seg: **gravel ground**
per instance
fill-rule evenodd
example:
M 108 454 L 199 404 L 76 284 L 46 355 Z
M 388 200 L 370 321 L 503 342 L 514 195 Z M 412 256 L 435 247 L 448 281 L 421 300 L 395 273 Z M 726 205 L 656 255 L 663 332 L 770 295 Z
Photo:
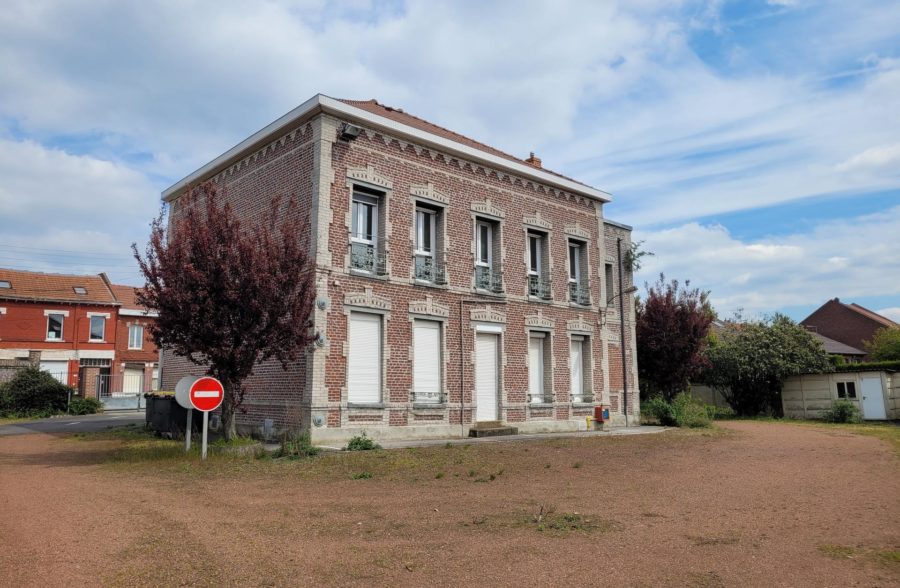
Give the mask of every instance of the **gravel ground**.
M 38 434 L 0 439 L 0 584 L 12 586 L 147 585 L 236 586 L 355 585 L 457 586 L 466 583 L 525 586 L 576 585 L 645 586 L 900 586 L 900 457 L 886 441 L 836 430 L 761 422 L 733 422 L 716 434 L 672 431 L 656 435 L 425 448 L 330 456 L 292 463 L 234 459 L 226 463 L 149 459 L 140 463 L 108 462 L 123 441 L 84 441 Z

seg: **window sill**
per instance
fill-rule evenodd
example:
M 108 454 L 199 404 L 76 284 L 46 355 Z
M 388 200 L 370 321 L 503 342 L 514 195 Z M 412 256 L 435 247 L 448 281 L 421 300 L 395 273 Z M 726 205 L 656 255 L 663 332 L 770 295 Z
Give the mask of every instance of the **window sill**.
M 420 402 L 413 402 L 413 410 L 443 410 L 447 408 L 447 405 L 444 403 Z
M 45 339 L 45 342 L 52 343 L 65 343 L 66 341 L 62 339 Z
M 577 302 L 571 301 L 569 301 L 569 306 L 574 308 L 585 309 L 592 309 L 593 305 L 590 303 L 586 304 L 582 304 Z
M 130 347 L 126 350 L 129 351 L 143 351 L 143 349 L 141 348 L 132 348 Z
M 434 288 L 441 289 L 449 289 L 449 284 L 439 284 L 435 282 L 413 278 L 414 285 Z
M 554 405 L 553 402 L 532 402 L 527 405 L 532 408 L 548 409 L 553 408 Z
M 532 295 L 527 295 L 527 301 L 548 304 L 553 304 L 553 298 L 548 299 Z
M 376 274 L 365 270 L 361 270 L 356 268 L 349 268 L 349 273 L 350 275 L 385 281 L 389 280 L 389 274 Z
M 91 339 L 87 342 L 89 343 L 98 344 L 104 344 L 107 342 L 104 340 Z
M 377 409 L 381 410 L 385 408 L 385 405 L 382 403 L 348 403 L 348 409 Z
M 506 298 L 506 292 L 495 292 L 488 290 L 478 288 L 474 288 L 475 294 L 497 298 Z
M 594 402 L 592 401 L 584 401 L 584 400 L 580 402 L 573 402 L 572 405 L 573 408 L 581 409 L 584 408 L 590 408 L 596 406 Z

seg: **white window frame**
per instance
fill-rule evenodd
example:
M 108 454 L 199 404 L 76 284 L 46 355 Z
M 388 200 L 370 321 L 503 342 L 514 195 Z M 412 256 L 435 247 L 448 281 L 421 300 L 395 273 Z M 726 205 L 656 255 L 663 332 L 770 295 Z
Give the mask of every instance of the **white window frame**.
M 59 312 L 47 312 L 46 341 L 51 342 L 65 341 L 65 322 L 66 314 Z M 51 337 L 50 324 L 51 319 L 56 316 L 60 318 L 60 334 L 58 338 L 54 337 Z
M 570 335 L 569 362 L 570 386 L 570 401 L 573 403 L 584 403 L 586 398 L 593 398 L 592 384 L 590 380 L 591 370 L 591 341 L 589 336 L 583 335 Z M 572 376 L 571 355 L 576 342 L 580 345 L 581 361 L 581 392 L 580 396 L 575 394 L 574 383 Z
M 528 232 L 528 256 L 527 275 L 540 276 L 542 272 L 542 252 L 544 236 L 538 233 Z M 536 262 L 535 267 L 532 267 L 532 258 L 533 256 Z
M 105 342 L 105 337 L 106 317 L 102 315 L 89 315 L 89 342 Z M 94 320 L 98 320 L 102 321 L 101 328 L 101 334 L 99 338 L 95 337 L 93 333 Z
M 375 245 L 378 233 L 379 197 L 354 192 L 352 196 L 351 215 L 356 215 L 356 221 L 357 231 L 352 233 L 351 238 L 352 242 Z M 372 207 L 372 222 L 371 231 L 368 238 L 361 236 L 360 230 L 365 234 L 364 228 L 366 220 L 366 207 Z M 351 232 L 353 224 L 351 218 Z
M 416 207 L 416 217 L 415 226 L 416 232 L 415 255 L 435 258 L 436 226 L 437 211 L 422 207 Z M 429 225 L 431 241 L 429 251 L 423 248 L 426 221 Z
M 143 350 L 144 330 L 144 326 L 139 324 L 129 324 L 128 327 L 128 350 Z M 132 330 L 140 333 L 138 340 L 138 345 L 134 347 L 133 343 Z
M 568 270 L 570 283 L 580 283 L 581 279 L 581 266 L 583 251 L 583 245 L 579 242 L 570 240 L 568 245 L 569 249 Z M 574 275 L 573 272 L 573 261 L 574 263 Z
M 478 220 L 476 224 L 476 254 L 475 265 L 482 267 L 493 267 L 492 257 L 493 241 L 493 227 L 490 222 Z M 487 249 L 486 254 L 487 261 L 482 261 L 484 250 L 484 246 L 481 239 L 481 231 L 483 226 L 486 230 L 487 241 L 486 246 Z
M 545 363 L 547 359 L 546 354 L 548 353 L 547 344 L 548 338 L 547 333 L 540 331 L 532 331 L 528 333 L 528 353 L 529 359 L 528 364 L 529 392 L 532 404 L 543 404 L 547 402 L 547 397 Z M 530 348 L 532 339 L 540 341 L 541 358 L 538 364 L 539 378 L 536 379 L 540 387 L 540 394 L 533 394 L 530 388 L 532 366 L 530 359 Z
M 414 389 L 414 402 L 418 404 L 441 404 L 444 385 L 444 349 L 444 322 L 425 318 L 417 318 L 412 321 L 414 330 L 417 324 L 426 322 L 431 323 L 437 326 L 438 338 L 437 357 L 438 371 L 439 393 L 438 397 L 432 399 L 418 396 L 418 391 Z M 415 364 L 413 367 L 413 384 L 414 388 L 416 384 L 415 377 Z M 413 361 L 418 361 L 414 354 Z

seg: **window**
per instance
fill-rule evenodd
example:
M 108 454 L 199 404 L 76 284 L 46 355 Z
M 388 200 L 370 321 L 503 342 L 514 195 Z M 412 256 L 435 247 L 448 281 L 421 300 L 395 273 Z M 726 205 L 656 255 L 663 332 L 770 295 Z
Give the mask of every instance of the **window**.
M 439 403 L 441 399 L 442 366 L 441 355 L 441 323 L 437 321 L 425 320 L 415 320 L 413 326 L 413 345 L 414 363 L 413 370 L 414 402 L 423 403 Z
M 11 289 L 11 282 L 7 280 L 0 280 L 0 289 Z
M 375 404 L 381 402 L 382 359 L 382 316 L 377 314 L 358 312 L 351 312 L 348 345 L 347 372 L 348 402 L 359 404 Z
M 64 314 L 50 313 L 48 316 L 47 339 L 50 340 L 63 340 L 63 330 Z
M 855 383 L 854 381 L 849 381 L 845 382 L 837 382 L 837 392 L 838 398 L 856 399 L 857 397 Z
M 579 243 L 571 242 L 569 244 L 569 281 L 575 283 L 579 283 L 581 278 L 581 262 L 582 248 Z
M 144 329 L 142 325 L 133 324 L 128 326 L 128 348 L 131 350 L 141 350 L 143 346 Z
M 528 295 L 545 300 L 550 300 L 552 296 L 548 272 L 549 266 L 548 250 L 546 244 L 547 239 L 546 234 L 529 231 L 527 235 L 527 255 Z
M 570 346 L 570 370 L 571 402 L 576 403 L 589 402 L 591 397 L 590 372 L 590 341 L 587 336 L 577 335 L 572 335 Z
M 605 266 L 605 277 L 606 291 L 607 303 L 610 303 L 615 297 L 615 290 L 613 269 L 613 265 L 608 262 Z
M 476 265 L 487 267 L 492 267 L 493 229 L 489 222 L 479 221 L 477 225 L 477 240 Z
M 531 403 L 548 403 L 552 401 L 550 392 L 552 388 L 551 381 L 552 370 L 551 361 L 551 355 L 549 351 L 549 334 L 542 332 L 530 332 L 528 342 L 528 377 L 529 397 Z
M 79 286 L 73 287 L 74 294 L 80 295 L 84 295 L 88 294 L 86 288 Z
M 159 390 L 159 368 L 154 366 L 152 370 L 151 381 L 151 391 L 155 391 Z
M 568 265 L 567 269 L 568 277 L 569 301 L 581 305 L 589 306 L 591 302 L 590 297 L 590 292 L 587 279 L 582 278 L 589 274 L 585 244 L 579 241 L 570 240 L 568 244 Z
M 528 271 L 529 275 L 541 275 L 541 264 L 543 244 L 543 240 L 542 236 L 533 233 L 529 233 L 528 238 L 528 246 L 529 260 Z
M 376 244 L 378 218 L 378 202 L 377 198 L 356 192 L 353 193 L 352 213 L 352 241 L 361 243 Z
M 90 316 L 90 327 L 89 340 L 94 341 L 103 341 L 105 334 L 105 317 L 101 316 Z
M 436 219 L 437 215 L 435 211 L 418 207 L 416 211 L 416 255 L 421 255 L 433 257 L 435 250 L 435 233 Z

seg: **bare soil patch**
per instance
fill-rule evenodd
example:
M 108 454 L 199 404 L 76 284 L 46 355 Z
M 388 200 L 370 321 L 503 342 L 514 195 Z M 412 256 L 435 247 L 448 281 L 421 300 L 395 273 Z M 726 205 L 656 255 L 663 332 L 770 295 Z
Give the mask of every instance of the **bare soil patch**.
M 900 456 L 883 439 L 833 429 L 758 422 L 732 422 L 715 432 L 677 431 L 638 437 L 591 438 L 334 454 L 296 461 L 259 460 L 239 455 L 218 456 L 205 463 L 178 455 L 177 445 L 135 438 L 81 439 L 35 435 L 0 438 L 0 563 L 4 584 L 22 586 L 158 586 L 432 585 L 455 586 L 467 583 L 525 586 L 572 585 L 659 586 L 885 586 L 900 583 L 900 500 Z

